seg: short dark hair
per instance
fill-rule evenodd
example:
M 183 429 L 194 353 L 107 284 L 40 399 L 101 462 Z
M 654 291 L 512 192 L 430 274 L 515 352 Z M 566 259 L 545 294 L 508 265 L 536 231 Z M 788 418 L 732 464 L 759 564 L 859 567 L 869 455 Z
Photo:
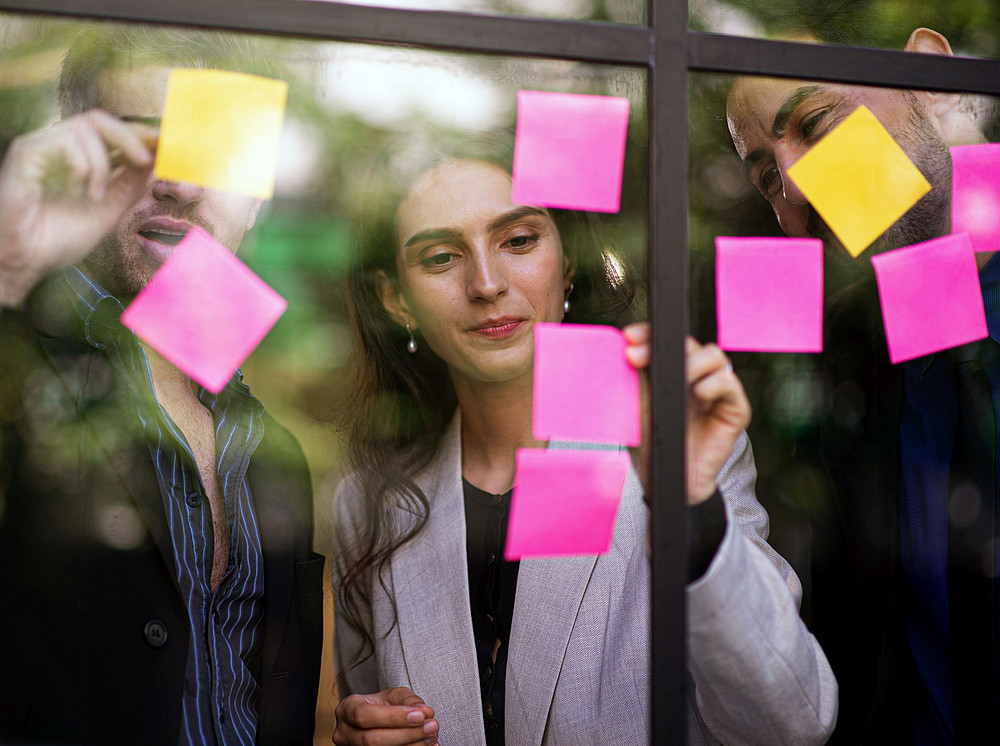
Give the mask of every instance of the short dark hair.
M 58 88 L 58 97 L 62 115 L 67 117 L 98 106 L 98 80 L 105 70 L 149 65 L 212 68 L 274 76 L 274 68 L 263 50 L 260 40 L 252 36 L 210 31 L 109 23 L 92 23 L 85 26 L 78 34 L 64 57 Z

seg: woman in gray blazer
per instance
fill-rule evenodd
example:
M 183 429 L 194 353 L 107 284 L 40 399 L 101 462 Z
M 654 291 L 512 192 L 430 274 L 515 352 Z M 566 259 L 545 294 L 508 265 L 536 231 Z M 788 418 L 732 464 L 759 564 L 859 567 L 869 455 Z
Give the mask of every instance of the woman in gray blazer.
M 600 256 L 557 226 L 563 213 L 512 203 L 510 176 L 505 169 L 479 159 L 444 160 L 421 174 L 353 271 L 348 292 L 357 344 L 356 386 L 350 444 L 353 471 L 337 492 L 335 572 L 337 677 L 341 698 L 334 741 L 339 744 L 499 744 L 518 745 L 641 744 L 649 742 L 649 603 L 648 508 L 635 470 L 627 480 L 610 550 L 606 555 L 506 562 L 501 558 L 517 448 L 543 445 L 532 438 L 533 329 L 535 322 L 588 321 L 620 322 L 630 311 L 629 281 L 610 276 Z M 691 403 L 688 425 L 688 501 L 698 540 L 692 548 L 693 577 L 687 592 L 692 744 L 823 744 L 836 720 L 837 686 L 824 655 L 797 615 L 801 589 L 793 570 L 766 544 L 767 516 L 753 494 L 755 471 L 745 428 L 751 411 L 742 387 L 720 349 L 689 341 L 686 360 Z M 648 331 L 644 324 L 626 329 L 629 360 L 641 370 L 648 363 Z

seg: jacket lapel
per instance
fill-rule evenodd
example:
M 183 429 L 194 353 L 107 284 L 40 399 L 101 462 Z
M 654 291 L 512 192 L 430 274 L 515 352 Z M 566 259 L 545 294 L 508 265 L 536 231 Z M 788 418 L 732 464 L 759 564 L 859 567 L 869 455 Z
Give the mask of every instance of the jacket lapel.
M 542 744 L 557 683 L 583 599 L 596 565 L 597 555 L 584 556 L 548 559 L 522 560 L 520 564 L 512 625 L 505 696 L 505 720 L 506 742 L 511 746 Z M 578 443 L 553 443 L 549 447 L 571 450 L 603 450 L 604 447 Z M 622 517 L 620 513 L 616 522 L 616 537 Z
M 512 746 L 541 744 L 558 679 L 581 604 L 597 560 L 596 556 L 551 559 L 523 560 L 520 564 L 512 626 L 506 683 L 505 705 L 506 743 Z
M 120 489 L 136 506 L 167 567 L 176 589 L 176 564 L 159 485 L 151 460 L 148 441 L 135 414 L 134 405 L 127 391 L 127 386 L 104 355 L 70 340 L 62 338 L 41 338 L 37 344 L 47 363 L 58 378 L 65 394 L 76 409 L 85 430 L 84 438 L 88 448 L 93 452 L 93 464 L 104 471 L 104 478 L 95 482 L 104 482 L 110 490 Z M 93 382 L 115 380 L 117 385 L 97 393 L 89 393 Z M 89 402 L 86 410 L 79 403 L 83 401 Z
M 263 676 L 267 676 L 272 669 L 279 649 L 291 605 L 294 582 L 294 543 L 293 512 L 288 502 L 288 492 L 291 479 L 280 464 L 264 459 L 265 443 L 263 439 L 257 449 L 256 456 L 252 459 L 246 476 L 257 521 L 262 556 L 265 590 L 264 599 Z
M 464 503 L 461 476 L 460 423 L 457 415 L 444 437 L 439 455 L 418 481 L 430 504 L 428 521 L 423 532 L 396 553 L 391 562 L 392 584 L 398 612 L 398 627 L 404 660 L 411 688 L 419 697 L 433 691 L 438 700 L 428 701 L 441 725 L 442 738 L 444 743 L 486 744 L 469 594 Z

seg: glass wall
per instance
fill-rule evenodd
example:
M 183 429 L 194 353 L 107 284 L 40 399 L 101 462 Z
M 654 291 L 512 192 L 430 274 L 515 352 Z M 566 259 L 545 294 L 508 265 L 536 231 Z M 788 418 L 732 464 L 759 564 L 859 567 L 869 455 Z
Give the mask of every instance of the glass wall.
M 588 240 L 594 240 L 610 271 L 627 272 L 641 285 L 645 273 L 647 236 L 647 98 L 645 73 L 641 69 L 565 61 L 450 53 L 410 48 L 255 36 L 256 52 L 266 60 L 267 74 L 289 82 L 289 91 L 273 198 L 264 202 L 254 225 L 242 241 L 238 257 L 288 302 L 287 311 L 241 367 L 247 384 L 273 417 L 291 431 L 305 451 L 314 487 L 315 550 L 329 557 L 332 551 L 333 493 L 348 469 L 344 461 L 344 414 L 356 392 L 348 374 L 353 342 L 344 294 L 349 268 L 356 263 L 365 228 L 390 220 L 405 191 L 424 170 L 445 157 L 488 158 L 510 171 L 518 90 L 524 89 L 624 97 L 628 100 L 629 117 L 621 207 L 617 213 L 582 215 Z M 91 22 L 0 13 L 0 153 L 16 136 L 46 128 L 61 118 L 55 88 L 68 46 Z M 327 628 L 316 743 L 328 743 L 333 729 L 332 602 L 327 574 Z M 0 512 L 11 473 L 20 470 L 20 463 L 5 463 L 0 482 Z M 8 371 L 18 367 L 16 348 L 4 352 Z M 636 314 L 645 318 L 644 293 L 639 296 Z M 12 395 L 8 416 L 13 420 L 19 410 Z
M 961 56 L 995 59 L 1000 53 L 1000 15 L 994 5 L 973 0 L 943 4 L 918 0 L 900 0 L 896 2 L 873 0 L 852 3 L 818 4 L 802 0 L 792 2 L 721 0 L 693 0 L 690 4 L 690 29 L 730 35 L 770 39 L 799 40 L 812 39 L 823 43 L 900 50 L 904 48 L 912 31 L 920 26 L 934 29 L 947 37 L 955 54 Z

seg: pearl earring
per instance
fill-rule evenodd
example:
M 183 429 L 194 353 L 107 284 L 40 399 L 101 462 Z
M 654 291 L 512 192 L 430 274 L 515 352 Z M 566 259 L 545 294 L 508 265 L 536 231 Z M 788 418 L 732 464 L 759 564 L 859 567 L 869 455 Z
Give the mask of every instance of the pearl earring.
M 416 354 L 418 347 L 414 335 L 409 322 L 408 321 L 405 325 L 407 331 L 409 335 L 409 340 L 407 344 L 407 351 L 411 354 Z
M 573 290 L 574 285 L 571 282 L 566 292 L 564 297 L 563 308 L 564 314 L 568 313 L 571 307 L 569 297 Z

